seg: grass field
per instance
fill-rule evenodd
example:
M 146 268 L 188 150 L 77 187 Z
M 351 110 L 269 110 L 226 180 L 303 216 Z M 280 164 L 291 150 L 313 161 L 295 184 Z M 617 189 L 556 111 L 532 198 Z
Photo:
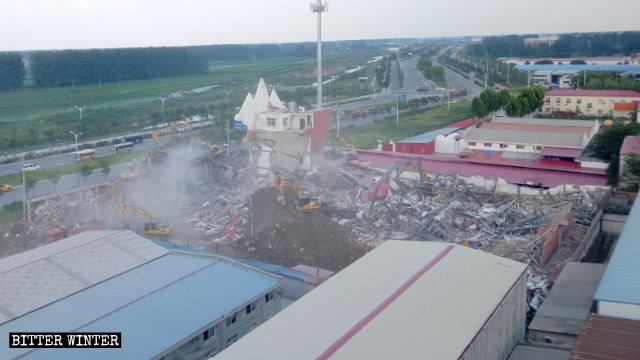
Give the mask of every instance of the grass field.
M 443 127 L 455 122 L 472 118 L 471 111 L 471 104 L 467 101 L 462 101 L 451 105 L 448 111 L 446 105 L 441 106 L 422 111 L 401 114 L 399 118 L 399 125 L 396 127 L 396 120 L 395 116 L 388 117 L 374 124 L 355 127 L 349 127 L 341 130 L 341 134 L 359 149 L 369 149 L 376 148 L 378 144 L 377 139 L 382 140 L 383 145 L 388 144 L 390 140 L 396 141 L 417 135 Z M 335 131 L 331 131 L 326 138 L 331 139 L 335 138 Z
M 159 123 L 163 120 L 162 103 L 159 98 L 178 91 L 217 85 L 210 90 L 198 94 L 167 98 L 164 105 L 166 121 L 176 121 L 185 116 L 200 114 L 209 114 L 221 116 L 221 109 L 230 108 L 226 116 L 235 113 L 234 108 L 241 105 L 248 92 L 254 92 L 259 78 L 264 78 L 266 83 L 288 95 L 314 102 L 315 92 L 310 86 L 315 80 L 316 59 L 312 57 L 300 58 L 282 58 L 243 62 L 212 63 L 207 73 L 199 75 L 56 88 L 41 88 L 27 87 L 22 91 L 0 93 L 0 151 L 14 152 L 73 141 L 69 131 L 80 131 L 78 106 L 83 107 L 83 131 L 86 139 L 93 139 L 111 135 L 138 131 L 144 127 Z M 371 57 L 382 54 L 372 51 L 348 51 L 339 53 L 329 51 L 324 58 L 325 77 L 334 73 L 344 73 L 344 69 L 363 63 Z M 334 94 L 359 94 L 372 92 L 365 86 L 357 85 L 357 79 L 346 77 L 331 84 Z M 373 72 L 370 65 L 365 71 Z M 292 99 L 283 97 L 284 102 Z M 336 91 L 343 88 L 347 91 Z

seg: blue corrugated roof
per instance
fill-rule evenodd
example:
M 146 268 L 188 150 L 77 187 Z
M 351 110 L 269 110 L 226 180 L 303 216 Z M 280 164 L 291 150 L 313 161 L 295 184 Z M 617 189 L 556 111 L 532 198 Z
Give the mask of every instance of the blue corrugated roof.
M 637 198 L 632 208 L 600 284 L 594 297 L 596 301 L 605 301 L 632 304 L 640 304 L 640 204 L 640 200 Z
M 0 326 L 0 337 L 8 340 L 8 333 L 17 331 L 60 332 L 80 331 L 85 332 L 122 332 L 122 349 L 39 349 L 27 355 L 28 359 L 62 358 L 67 359 L 147 359 L 155 356 L 179 342 L 209 323 L 221 317 L 276 285 L 278 280 L 237 265 L 211 258 L 174 254 L 169 254 L 6 323 Z M 7 349 L 4 356 L 13 357 L 27 353 L 29 349 Z
M 150 240 L 157 244 L 171 250 L 177 250 L 205 254 L 215 255 L 230 259 L 255 268 L 274 274 L 304 281 L 306 274 L 302 272 L 285 267 L 272 264 L 255 261 L 216 253 L 208 251 L 202 248 L 192 248 L 174 244 L 158 240 Z
M 397 141 L 396 143 L 428 143 L 434 141 L 438 135 L 443 135 L 445 136 L 456 131 L 460 129 L 460 127 L 452 127 L 448 128 L 443 128 L 429 132 L 425 133 L 409 138 L 402 140 Z
M 588 70 L 589 71 L 633 71 L 637 72 L 640 71 L 640 65 L 567 65 L 550 65 L 552 64 L 544 65 L 537 65 L 534 64 L 530 65 L 518 65 L 514 68 L 524 71 L 537 71 L 542 70 L 555 71 L 559 70 L 578 71 Z

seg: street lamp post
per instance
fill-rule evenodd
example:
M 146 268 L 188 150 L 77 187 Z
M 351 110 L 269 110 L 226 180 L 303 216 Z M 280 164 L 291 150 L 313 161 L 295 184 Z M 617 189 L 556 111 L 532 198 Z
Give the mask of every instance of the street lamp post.
M 82 107 L 74 106 L 75 108 L 79 110 L 80 120 L 80 133 L 79 133 L 81 136 L 83 133 L 83 125 L 82 110 L 86 108 L 87 107 Z M 83 146 L 84 144 L 84 140 L 83 135 L 81 138 L 81 142 Z M 77 143 L 76 145 L 76 152 L 77 150 Z
M 69 132 L 73 135 L 74 135 L 75 139 L 75 150 L 77 154 L 78 148 L 78 136 L 82 135 L 82 131 L 78 134 L 77 134 L 72 131 Z M 79 170 L 78 166 L 79 160 L 78 158 L 75 159 L 76 165 L 77 184 L 77 188 L 79 189 Z
M 162 121 L 162 125 L 163 127 L 166 123 L 165 108 L 165 102 L 166 98 L 165 97 L 161 97 L 160 99 L 162 103 L 162 109 L 163 113 Z

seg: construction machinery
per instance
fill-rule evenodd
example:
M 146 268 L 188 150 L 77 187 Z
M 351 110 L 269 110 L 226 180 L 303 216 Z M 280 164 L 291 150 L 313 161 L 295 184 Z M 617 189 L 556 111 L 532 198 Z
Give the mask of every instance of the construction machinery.
M 222 154 L 226 151 L 226 147 L 219 148 L 216 146 L 205 140 L 200 139 L 196 138 L 192 138 L 189 143 L 189 149 L 191 149 L 195 143 L 196 144 L 203 145 L 207 147 L 210 152 L 212 152 L 213 155 L 217 155 Z
M 274 174 L 274 179 L 275 183 L 278 188 L 278 193 L 277 198 L 278 202 L 285 206 L 286 206 L 286 202 L 285 197 L 284 190 L 283 186 L 288 186 L 295 190 L 297 194 L 296 203 L 296 209 L 300 211 L 308 211 L 322 207 L 322 203 L 319 199 L 311 197 L 306 197 L 303 195 L 303 191 L 301 187 L 296 183 Z
M 104 230 L 104 224 L 102 221 L 94 220 L 90 220 L 84 223 L 75 225 L 74 227 L 64 227 L 66 226 L 53 227 L 53 222 L 50 214 L 50 228 L 48 231 L 48 241 L 49 243 L 57 241 L 83 232 L 89 231 Z
M 7 184 L 5 184 L 0 186 L 0 191 L 4 192 L 8 191 L 12 189 L 12 186 Z
M 159 140 L 159 136 L 160 134 L 165 132 L 178 126 L 181 126 L 186 129 L 188 124 L 184 121 L 180 121 L 158 130 L 154 132 L 152 136 L 160 145 L 163 150 L 165 147 L 164 143 L 163 143 Z
M 371 167 L 371 163 L 369 161 L 365 161 L 358 159 L 356 147 L 338 134 L 336 136 L 336 142 L 340 142 L 344 144 L 344 145 L 348 147 L 351 153 L 347 155 L 346 160 L 347 163 L 353 165 L 365 168 Z
M 136 178 L 139 174 L 139 169 L 141 162 L 145 161 L 149 152 L 149 151 L 146 153 L 141 155 L 136 159 L 135 159 L 133 163 L 130 167 L 126 172 L 121 173 L 121 177 L 124 179 L 131 179 Z
M 171 224 L 159 224 L 153 221 L 152 216 L 146 211 L 142 209 L 122 201 L 120 205 L 126 225 L 126 228 L 129 228 L 129 221 L 128 212 L 133 211 L 141 215 L 148 221 L 144 223 L 143 229 L 145 234 L 152 235 L 157 235 L 161 237 L 170 235 L 172 230 Z

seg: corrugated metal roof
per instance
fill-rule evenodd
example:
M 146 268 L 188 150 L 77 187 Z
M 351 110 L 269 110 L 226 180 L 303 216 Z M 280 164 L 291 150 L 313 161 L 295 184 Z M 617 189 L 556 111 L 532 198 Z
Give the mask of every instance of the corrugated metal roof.
M 583 149 L 567 148 L 559 147 L 545 146 L 542 150 L 539 155 L 542 156 L 569 157 L 567 158 L 578 158 L 582 155 Z
M 569 360 L 569 356 L 570 354 L 569 350 L 562 350 L 549 348 L 545 348 L 534 346 L 518 345 L 511 354 L 508 360 Z
M 551 71 L 555 70 L 574 71 L 581 71 L 585 70 L 592 71 L 629 71 L 640 72 L 640 66 L 636 65 L 572 65 L 568 64 L 558 65 L 551 65 L 553 64 L 543 65 L 544 64 L 537 65 L 516 65 L 515 68 L 524 71 Z
M 485 129 L 513 130 L 522 131 L 548 132 L 565 133 L 583 133 L 589 136 L 591 132 L 592 127 L 565 126 L 555 125 L 544 125 L 528 124 L 508 123 L 484 122 L 478 127 Z
M 636 360 L 640 359 L 640 321 L 601 316 L 596 314 L 590 314 L 587 318 L 576 343 L 571 353 L 570 360 Z
M 636 154 L 640 155 L 640 136 L 628 136 L 626 137 L 625 137 L 621 148 L 619 153 L 622 155 L 632 154 Z
M 567 147 L 582 148 L 582 141 L 585 134 L 563 133 L 535 132 L 511 130 L 500 130 L 477 128 L 473 128 L 465 135 L 465 140 L 470 141 L 500 143 L 527 144 L 545 146 Z
M 605 174 L 583 173 L 581 169 L 573 169 L 566 166 L 558 167 L 549 167 L 542 161 L 555 161 L 543 159 L 536 161 L 541 162 L 537 167 L 533 167 L 524 160 L 516 159 L 507 159 L 501 158 L 493 163 L 476 163 L 455 159 L 432 159 L 419 156 L 422 160 L 422 168 L 431 173 L 458 174 L 465 176 L 481 176 L 488 179 L 501 178 L 512 184 L 525 184 L 529 183 L 538 184 L 547 187 L 553 187 L 561 185 L 584 185 L 607 186 L 607 179 Z M 417 156 L 413 154 L 405 154 L 376 151 L 361 151 L 358 156 L 363 160 L 371 161 L 374 167 L 387 168 L 397 161 Z
M 602 280 L 595 295 L 595 300 L 640 305 L 640 283 L 638 275 L 640 274 L 640 241 L 638 241 L 638 234 L 640 234 L 640 201 L 637 197 L 634 204 L 618 240 Z
M 465 247 L 435 242 L 386 241 L 368 254 L 334 276 L 218 355 L 215 359 L 308 359 L 331 355 L 331 359 L 423 359 L 427 355 L 433 359 L 457 359 L 471 342 L 512 286 L 522 277 L 527 265 Z
M 499 117 L 493 117 L 490 123 L 513 124 L 540 125 L 538 126 L 552 126 L 575 127 L 581 127 L 592 128 L 596 125 L 597 121 L 589 120 L 554 119 L 525 118 Z
M 150 261 L 168 253 L 168 250 L 154 244 L 130 231 L 96 231 L 86 232 L 19 254 L 0 260 L 0 306 L 1 322 L 6 321 L 29 312 Z
M 396 143 L 429 143 L 434 141 L 438 135 L 443 135 L 445 136 L 454 132 L 460 129 L 460 127 L 446 127 L 429 132 L 425 133 L 409 138 L 402 140 L 397 141 Z
M 113 331 L 122 332 L 122 349 L 40 349 L 27 354 L 26 359 L 62 358 L 67 359 L 112 359 L 116 358 L 149 359 L 172 347 L 190 335 L 273 287 L 277 285 L 278 280 L 247 268 L 211 257 L 171 254 L 167 254 L 143 265 L 30 313 L 15 319 L 0 326 L 0 337 L 7 339 L 10 331 L 74 331 L 90 332 Z M 27 353 L 29 349 L 8 349 L 4 354 L 12 358 Z
M 583 90 L 561 89 L 557 89 L 545 93 L 545 96 L 573 96 L 596 97 L 640 97 L 640 92 L 629 90 Z M 636 66 L 637 70 L 635 71 L 640 71 L 640 66 Z

